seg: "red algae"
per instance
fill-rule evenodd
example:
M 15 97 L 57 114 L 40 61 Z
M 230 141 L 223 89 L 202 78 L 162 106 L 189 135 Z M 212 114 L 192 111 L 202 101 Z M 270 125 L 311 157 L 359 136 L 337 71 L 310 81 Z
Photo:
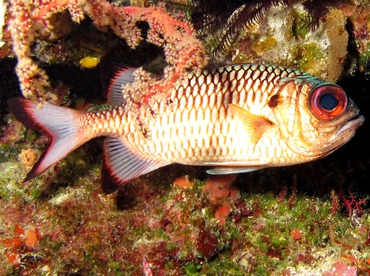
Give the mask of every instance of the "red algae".
M 299 240 L 303 237 L 302 232 L 298 229 L 292 229 L 291 232 L 292 238 L 295 240 Z
M 201 253 L 204 258 L 208 259 L 214 255 L 218 250 L 218 247 L 219 243 L 217 237 L 208 230 L 204 229 L 202 229 L 199 234 L 198 239 L 196 243 L 196 247 L 198 252 Z
M 257 273 L 265 267 L 265 259 L 274 269 L 268 273 L 286 271 L 292 275 L 304 266 L 317 267 L 319 260 L 315 254 L 323 246 L 320 242 L 321 237 L 334 221 L 338 227 L 344 227 L 345 221 L 337 223 L 338 214 L 330 214 L 333 205 L 308 198 L 302 199 L 298 193 L 292 203 L 289 196 L 270 195 L 230 196 L 237 187 L 230 181 L 203 181 L 181 178 L 192 183 L 192 187 L 184 188 L 180 185 L 173 185 L 165 178 L 175 179 L 180 178 L 178 174 L 166 174 L 166 178 L 157 177 L 155 182 L 148 181 L 150 175 L 125 186 L 118 197 L 103 195 L 98 184 L 99 163 L 86 176 L 55 190 L 47 190 L 49 199 L 27 197 L 34 186 L 33 182 L 21 187 L 24 194 L 23 202 L 13 195 L 7 203 L 9 213 L 6 222 L 7 232 L 2 244 L 4 248 L 4 258 L 7 263 L 6 271 L 21 271 L 30 274 L 38 272 L 42 269 L 49 272 L 65 273 L 72 271 L 84 274 L 95 273 L 105 274 L 109 272 L 139 275 L 143 273 L 143 257 L 149 264 L 153 275 L 183 275 L 188 271 L 196 274 L 224 272 L 234 266 L 235 275 Z M 368 231 L 366 227 L 351 229 L 357 238 L 352 237 L 348 242 L 353 244 L 367 241 Z M 349 267 L 353 261 L 341 256 L 333 259 L 323 271 L 331 272 L 330 265 L 344 259 L 344 263 Z M 359 261 L 356 267 L 366 270 L 366 259 L 356 256 Z M 348 237 L 344 237 L 333 229 L 333 239 L 344 240 Z M 287 269 L 283 266 L 289 256 L 294 268 Z M 332 246 L 342 246 L 329 239 L 323 242 Z M 62 163 L 60 175 L 64 175 L 66 168 Z M 86 147 L 78 154 L 83 156 Z M 215 191 L 211 194 L 219 197 L 210 197 L 210 191 Z M 349 227 L 350 218 L 346 218 Z M 3 208 L 5 202 L 0 200 Z M 214 183 L 217 189 L 209 184 Z M 360 217 L 361 223 L 366 222 Z
M 225 204 L 219 207 L 215 212 L 215 217 L 218 221 L 219 226 L 224 226 L 226 222 L 227 217 L 228 217 L 231 212 L 231 205 L 227 203 L 225 203 Z
M 194 184 L 192 181 L 190 181 L 188 176 L 187 175 L 185 176 L 179 177 L 174 180 L 174 185 L 175 185 L 182 188 L 187 189 L 193 188 Z
M 28 263 L 27 258 L 33 258 L 35 263 L 39 262 L 43 258 L 39 255 L 38 255 L 34 248 L 38 244 L 41 239 L 41 234 L 37 230 L 29 229 L 25 230 L 17 223 L 14 228 L 14 233 L 17 235 L 12 238 L 0 240 L 0 244 L 4 245 L 6 247 L 5 251 L 5 255 L 7 259 L 14 267 L 18 267 L 22 266 L 26 268 Z M 34 266 L 34 262 L 32 265 Z
M 210 201 L 214 201 L 215 202 L 221 199 L 230 198 L 231 200 L 235 200 L 239 197 L 240 193 L 238 189 L 234 186 L 232 184 L 235 180 L 237 176 L 236 174 L 231 174 L 229 175 L 211 176 L 207 178 L 206 183 L 206 184 L 203 188 L 203 193 L 208 193 L 207 197 Z

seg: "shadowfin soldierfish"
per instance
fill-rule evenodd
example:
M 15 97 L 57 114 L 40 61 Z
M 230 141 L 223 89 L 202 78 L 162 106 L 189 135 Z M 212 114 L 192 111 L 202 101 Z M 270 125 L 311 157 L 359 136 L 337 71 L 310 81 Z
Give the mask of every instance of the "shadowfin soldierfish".
M 81 112 L 67 108 L 45 103 L 37 103 L 21 98 L 14 98 L 9 100 L 10 109 L 17 119 L 29 127 L 46 133 L 51 136 L 51 143 L 28 174 L 25 181 L 32 179 L 60 160 L 82 144 L 97 136 L 107 136 L 104 143 L 102 173 L 103 190 L 107 193 L 113 192 L 122 184 L 141 175 L 173 163 L 210 166 L 215 168 L 206 171 L 211 174 L 225 174 L 246 172 L 268 167 L 283 166 L 307 162 L 326 156 L 350 140 L 359 126 L 364 122 L 364 117 L 359 115 L 359 110 L 340 87 L 332 83 L 325 82 L 311 75 L 292 69 L 276 66 L 249 64 L 227 66 L 190 74 L 187 79 L 180 81 L 168 91 L 168 97 L 164 100 L 151 103 L 151 111 L 145 115 L 144 122 L 138 119 L 134 106 L 124 100 L 121 86 L 134 81 L 134 69 L 124 67 L 113 80 L 108 93 L 108 103 L 114 106 L 111 110 L 96 112 Z

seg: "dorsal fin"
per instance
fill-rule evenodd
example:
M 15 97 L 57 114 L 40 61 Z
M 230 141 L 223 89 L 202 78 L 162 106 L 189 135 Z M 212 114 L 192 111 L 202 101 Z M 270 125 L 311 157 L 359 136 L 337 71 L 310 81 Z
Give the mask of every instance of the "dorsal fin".
M 123 184 L 135 178 L 169 164 L 159 161 L 146 159 L 129 150 L 120 139 L 115 137 L 107 137 L 104 142 L 103 149 L 103 160 L 101 178 L 102 176 L 102 188 L 105 193 L 111 193 L 115 191 Z
M 135 77 L 133 74 L 137 68 L 134 68 L 122 67 L 117 70 L 112 79 L 108 88 L 107 93 L 107 103 L 113 106 L 118 106 L 123 104 L 124 98 L 123 100 L 122 86 L 126 84 L 131 83 L 135 81 Z

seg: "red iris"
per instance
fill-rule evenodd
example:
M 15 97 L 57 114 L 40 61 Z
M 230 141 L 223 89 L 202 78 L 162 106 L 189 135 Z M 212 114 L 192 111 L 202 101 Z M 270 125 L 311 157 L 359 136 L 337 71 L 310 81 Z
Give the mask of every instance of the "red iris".
M 315 89 L 311 94 L 311 100 L 310 102 L 313 114 L 319 119 L 325 121 L 333 119 L 341 115 L 346 109 L 348 102 L 346 94 L 340 87 L 332 85 L 325 85 Z

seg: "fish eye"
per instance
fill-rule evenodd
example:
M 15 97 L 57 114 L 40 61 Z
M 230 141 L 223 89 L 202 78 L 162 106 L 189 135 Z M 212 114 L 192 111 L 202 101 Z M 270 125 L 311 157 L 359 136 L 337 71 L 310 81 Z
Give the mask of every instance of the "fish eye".
M 331 85 L 325 85 L 317 88 L 313 90 L 310 97 L 311 97 L 310 101 L 311 107 L 313 113 L 318 119 L 327 121 L 335 118 L 341 115 L 346 109 L 348 101 L 346 94 L 339 86 Z
M 329 93 L 322 95 L 319 100 L 320 101 L 319 103 L 321 107 L 328 111 L 332 110 L 338 106 L 338 101 L 336 97 L 332 94 Z

